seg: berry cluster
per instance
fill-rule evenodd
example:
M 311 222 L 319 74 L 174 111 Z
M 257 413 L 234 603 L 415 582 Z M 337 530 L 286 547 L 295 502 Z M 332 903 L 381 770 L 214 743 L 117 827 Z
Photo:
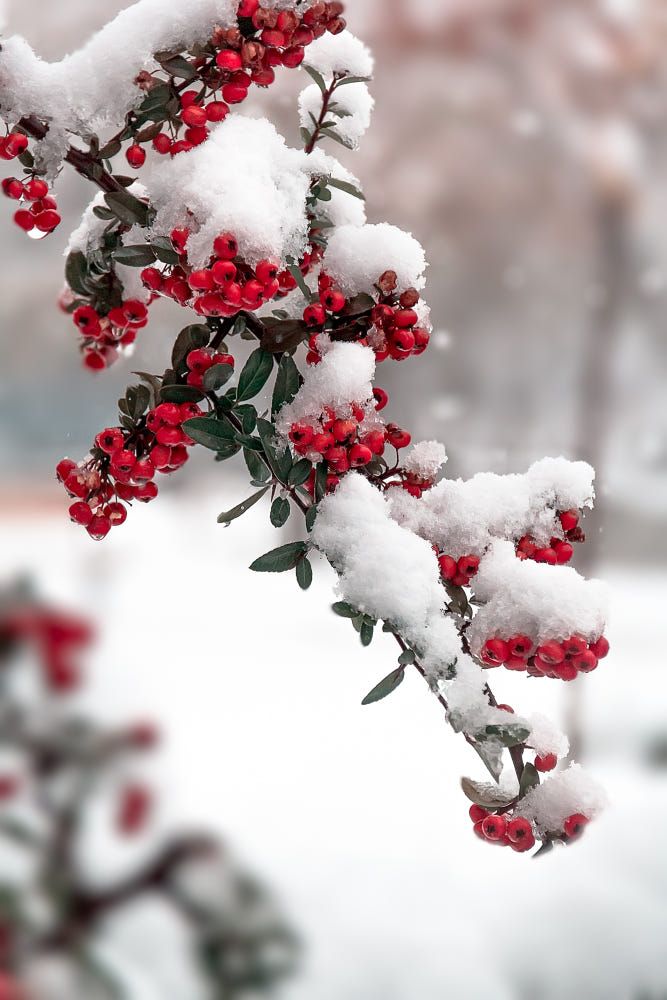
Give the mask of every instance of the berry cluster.
M 14 221 L 23 231 L 41 236 L 49 234 L 57 228 L 61 221 L 61 217 L 58 212 L 56 199 L 49 192 L 49 185 L 41 178 L 33 176 L 25 181 L 12 177 L 3 179 L 1 186 L 4 195 L 13 200 L 25 203 L 30 207 L 20 208 L 15 212 Z M 13 158 L 3 153 L 3 149 L 14 149 L 17 145 L 12 145 L 7 141 L 13 138 L 17 140 L 22 139 L 25 143 L 16 143 L 24 149 L 27 144 L 27 138 L 19 133 L 12 133 L 7 139 L 0 141 L 0 158 L 8 159 Z
M 191 351 L 186 358 L 186 365 L 188 369 L 188 374 L 186 380 L 188 385 L 198 388 L 203 386 L 204 374 L 216 365 L 224 365 L 233 370 L 235 362 L 233 356 L 227 353 L 218 352 L 210 348 L 199 348 Z
M 514 850 L 521 853 L 531 849 L 535 844 L 535 836 L 531 822 L 523 817 L 512 817 L 504 813 L 496 814 L 478 805 L 471 805 L 469 815 L 474 825 L 474 832 L 484 841 L 510 847 Z M 562 839 L 569 841 L 581 834 L 589 820 L 583 813 L 569 815 L 564 821 L 562 830 L 552 833 L 552 839 Z
M 295 287 L 295 279 L 288 270 L 280 270 L 277 264 L 263 259 L 253 268 L 239 256 L 238 242 L 232 233 L 222 233 L 214 241 L 214 253 L 205 269 L 193 269 L 188 266 L 186 247 L 190 232 L 186 229 L 176 229 L 171 232 L 172 243 L 181 257 L 181 264 L 162 271 L 154 267 L 145 268 L 141 274 L 143 284 L 153 295 L 171 298 L 182 306 L 189 306 L 199 315 L 205 317 L 232 317 L 242 310 L 255 311 L 268 301 L 285 295 Z M 309 256 L 306 268 L 312 263 Z
M 171 133 L 162 130 L 152 136 L 152 147 L 158 154 L 174 156 L 192 149 L 206 140 L 209 134 L 209 125 L 224 121 L 233 106 L 244 103 L 253 85 L 266 89 L 274 82 L 276 67 L 297 68 L 303 62 L 307 46 L 327 32 L 338 35 L 347 25 L 342 16 L 343 4 L 336 2 L 316 3 L 301 15 L 294 11 L 262 7 L 257 0 L 242 0 L 237 13 L 243 23 L 237 28 L 217 28 L 210 41 L 209 51 L 196 57 L 191 65 L 202 83 L 202 89 L 190 89 L 179 94 L 179 109 L 170 122 Z M 146 161 L 146 151 L 139 135 L 126 150 L 126 159 L 133 169 L 140 169 Z M 145 83 L 149 93 L 155 80 L 148 74 Z M 182 138 L 177 137 L 181 127 L 186 127 Z
M 551 538 L 548 546 L 539 546 L 530 534 L 524 535 L 517 543 L 516 552 L 519 559 L 529 559 L 550 565 L 565 564 L 571 560 L 574 552 L 573 543 L 579 543 L 585 541 L 585 534 L 579 525 L 580 513 L 575 509 L 561 511 L 557 514 L 563 533 L 563 539 L 556 536 Z
M 195 443 L 183 430 L 181 424 L 202 414 L 198 404 L 188 402 L 179 404 L 164 402 L 149 412 L 136 431 L 127 431 L 120 427 L 107 428 L 98 435 L 90 459 L 81 466 L 65 458 L 56 466 L 57 477 L 74 501 L 68 510 L 72 521 L 85 527 L 89 535 L 96 540 L 102 540 L 114 526 L 124 523 L 127 516 L 126 504 L 134 500 L 146 503 L 158 496 L 158 487 L 154 481 L 157 473 L 169 474 L 183 466 L 188 459 L 188 447 Z
M 148 311 L 145 305 L 137 300 L 128 300 L 115 307 L 105 317 L 89 304 L 78 306 L 72 314 L 73 323 L 81 333 L 83 338 L 81 344 L 84 366 L 93 371 L 98 371 L 110 366 L 117 358 L 120 350 L 133 344 L 138 330 L 148 324 Z
M 481 662 L 488 667 L 503 666 L 510 670 L 527 672 L 530 676 L 558 678 L 567 681 L 574 680 L 578 674 L 591 672 L 597 667 L 599 660 L 606 656 L 610 648 L 608 640 L 603 636 L 590 643 L 581 637 L 574 635 L 562 641 L 550 640 L 536 647 L 534 642 L 528 635 L 516 635 L 506 639 L 498 637 L 490 638 L 484 643 L 480 655 Z
M 381 275 L 376 284 L 380 299 L 370 310 L 368 317 L 368 331 L 357 342 L 372 347 L 378 362 L 391 358 L 398 361 L 423 353 L 428 345 L 430 337 L 428 330 L 418 325 L 419 319 L 415 308 L 420 298 L 418 291 L 413 288 L 407 289 L 398 297 L 394 294 L 398 281 L 395 271 L 387 270 Z M 320 331 L 328 324 L 335 330 L 338 321 L 345 322 L 345 311 L 349 304 L 348 300 L 329 275 L 322 271 L 318 278 L 318 301 L 308 304 L 303 313 L 303 320 L 308 328 Z M 307 361 L 312 364 L 321 360 L 315 335 L 311 340 Z
M 458 586 L 468 586 L 471 580 L 476 574 L 478 570 L 480 561 L 479 557 L 475 555 L 465 555 L 457 559 L 445 553 L 439 553 L 436 547 L 436 552 L 440 569 L 440 573 L 443 580 Z

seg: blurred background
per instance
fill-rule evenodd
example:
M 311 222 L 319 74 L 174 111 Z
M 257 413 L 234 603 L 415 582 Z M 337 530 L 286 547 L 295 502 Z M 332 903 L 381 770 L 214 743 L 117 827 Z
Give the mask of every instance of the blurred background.
M 579 570 L 606 578 L 613 588 L 612 653 L 597 673 L 556 689 L 501 677 L 497 693 L 504 701 L 553 713 L 566 726 L 583 762 L 609 788 L 610 808 L 576 847 L 533 861 L 491 850 L 473 838 L 457 777 L 476 769 L 416 677 L 385 703 L 362 710 L 358 702 L 394 658 L 381 638 L 363 652 L 345 623 L 328 612 L 333 580 L 324 564 L 306 596 L 290 580 L 257 578 L 244 569 L 256 555 L 280 541 L 259 506 L 229 530 L 216 525 L 215 516 L 245 496 L 243 477 L 196 454 L 150 509 L 135 510 L 120 531 L 98 546 L 67 522 L 65 499 L 51 472 L 60 456 L 83 456 L 97 430 L 111 423 L 131 366 L 121 364 L 96 379 L 79 368 L 72 326 L 53 305 L 62 281 L 60 250 L 91 195 L 78 180 L 63 174 L 59 190 L 66 223 L 51 238 L 34 244 L 10 224 L 11 204 L 3 205 L 1 299 L 0 541 L 5 569 L 33 570 L 50 598 L 72 602 L 99 621 L 100 638 L 86 699 L 112 718 L 140 702 L 149 705 L 170 736 L 161 760 L 172 813 L 225 831 L 275 889 L 305 945 L 301 974 L 283 990 L 288 1000 L 425 1000 L 471 998 L 664 1000 L 667 995 L 667 865 L 663 833 L 667 816 L 667 696 L 663 610 L 667 594 L 667 339 L 664 331 L 667 300 L 667 5 L 659 0 L 351 0 L 347 21 L 376 52 L 375 120 L 358 153 L 340 156 L 364 184 L 370 221 L 387 220 L 415 233 L 430 262 L 428 294 L 436 330 L 426 362 L 383 366 L 381 383 L 392 395 L 392 415 L 420 437 L 437 437 L 448 445 L 450 476 L 519 471 L 546 454 L 588 459 L 598 468 L 598 507 L 586 520 L 588 541 L 574 556 Z M 69 52 L 127 3 L 117 2 L 9 0 L 6 31 L 22 33 L 49 60 Z M 161 301 L 139 341 L 131 369 L 159 370 L 184 315 Z M 298 142 L 295 96 L 306 81 L 288 73 L 255 109 L 270 116 L 291 142 Z M 196 989 L 163 979 L 152 995 L 190 1000 Z

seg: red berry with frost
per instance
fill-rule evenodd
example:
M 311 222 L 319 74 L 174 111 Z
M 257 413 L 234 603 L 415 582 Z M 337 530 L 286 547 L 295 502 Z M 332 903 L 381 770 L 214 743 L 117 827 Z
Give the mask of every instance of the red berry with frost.
M 108 518 L 112 526 L 118 526 L 124 523 L 127 517 L 127 509 L 122 503 L 114 502 L 105 506 L 104 511 L 105 516 Z
M 69 514 L 72 521 L 85 527 L 88 526 L 93 518 L 93 512 L 88 503 L 81 501 L 77 501 L 70 506 L 69 510 Z
M 111 529 L 111 521 L 107 516 L 98 514 L 93 517 L 87 526 L 87 531 L 91 538 L 95 540 L 103 540 Z
M 573 838 L 580 834 L 588 823 L 589 821 L 587 817 L 581 813 L 576 813 L 567 817 L 564 823 L 563 830 L 564 834 L 569 838 Z
M 573 658 L 578 656 L 587 650 L 588 646 L 585 640 L 579 636 L 571 636 L 561 644 L 566 658 Z
M 56 466 L 56 476 L 60 482 L 65 482 L 71 473 L 75 471 L 77 467 L 75 461 L 64 457 Z
M 326 311 L 324 307 L 321 303 L 316 303 L 305 307 L 303 314 L 303 320 L 307 327 L 312 328 L 322 326 L 326 320 Z
M 581 672 L 590 672 L 597 668 L 598 663 L 598 659 L 592 650 L 588 649 L 583 652 L 572 661 L 575 668 Z
M 140 484 L 136 487 L 134 492 L 137 500 L 143 503 L 147 503 L 156 498 L 158 494 L 158 486 L 153 482 L 148 482 Z
M 357 430 L 357 422 L 350 420 L 339 420 L 334 420 L 331 430 L 336 442 L 341 443 L 345 443 L 350 441 L 356 436 Z
M 346 299 L 342 292 L 336 289 L 330 288 L 320 293 L 320 301 L 327 311 L 334 313 L 342 311 L 346 304 Z
M 533 643 L 529 636 L 521 634 L 511 637 L 507 640 L 511 655 L 515 657 L 524 658 L 529 655 L 533 647 Z
M 411 442 L 411 435 L 406 431 L 394 424 L 389 424 L 387 427 L 387 439 L 391 445 L 397 449 L 401 449 L 407 447 Z
M 498 638 L 492 638 L 485 642 L 481 652 L 481 658 L 484 663 L 491 666 L 497 666 L 507 661 L 510 655 L 510 650 L 507 642 Z
M 266 260 L 262 260 L 257 265 L 255 271 L 257 279 L 264 285 L 276 279 L 278 273 L 278 269 L 277 265 L 270 261 Z
M 205 125 L 207 121 L 207 112 L 202 106 L 193 103 L 182 110 L 181 116 L 182 120 L 186 125 L 191 126 L 200 127 Z
M 470 577 L 476 574 L 478 570 L 480 561 L 479 557 L 472 555 L 466 555 L 459 558 L 457 565 L 460 574 Z
M 124 437 L 121 428 L 107 428 L 98 434 L 95 439 L 96 445 L 104 452 L 110 455 L 122 449 L 124 442 Z
M 142 284 L 147 288 L 153 291 L 159 291 L 163 282 L 163 277 L 160 271 L 157 268 L 149 267 L 142 270 L 141 275 Z
M 355 444 L 350 449 L 348 455 L 350 466 L 353 468 L 359 468 L 368 464 L 373 459 L 373 453 L 365 444 Z
M 315 435 L 312 427 L 304 422 L 298 422 L 291 425 L 289 433 L 289 438 L 295 445 L 306 448 L 311 444 Z
M 454 579 L 458 572 L 457 561 L 449 555 L 440 555 L 438 558 L 441 576 L 446 580 L 450 581 Z
M 565 654 L 562 646 L 557 641 L 549 641 L 538 647 L 537 654 L 541 659 L 548 664 L 558 664 L 563 661 Z
M 233 72 L 242 68 L 243 64 L 243 60 L 239 52 L 228 49 L 218 52 L 215 60 L 218 67 L 226 71 Z
M 543 755 L 537 755 L 534 761 L 534 765 L 537 770 L 541 772 L 547 772 L 553 770 L 556 766 L 558 762 L 557 756 L 551 752 Z
M 572 509 L 560 512 L 558 515 L 563 531 L 567 532 L 572 530 L 578 526 L 579 522 L 579 512 L 575 509 Z
M 227 233 L 223 233 L 215 239 L 213 247 L 215 255 L 221 260 L 231 260 L 238 255 L 238 244 L 233 234 Z
M 373 395 L 375 402 L 375 410 L 380 411 L 386 407 L 389 397 L 386 391 L 376 386 L 373 390 Z
M 367 446 L 374 455 L 382 455 L 385 449 L 385 439 L 384 430 L 377 429 L 368 432 L 364 434 L 361 440 L 361 443 Z

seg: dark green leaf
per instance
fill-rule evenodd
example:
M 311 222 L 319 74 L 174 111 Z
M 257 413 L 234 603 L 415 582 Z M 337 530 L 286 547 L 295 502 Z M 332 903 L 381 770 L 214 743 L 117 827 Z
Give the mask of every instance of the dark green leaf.
M 114 250 L 112 256 L 117 263 L 133 267 L 144 267 L 149 265 L 155 261 L 155 252 L 149 245 L 145 245 L 125 246 L 121 246 Z
M 415 655 L 414 651 L 410 649 L 405 649 L 407 650 L 402 651 L 398 658 L 398 663 L 404 666 L 408 665 L 412 665 L 415 661 Z
M 299 586 L 303 590 L 307 590 L 311 585 L 313 577 L 313 573 L 312 566 L 308 558 L 305 557 L 297 563 L 296 570 L 296 575 Z
M 308 478 L 312 469 L 312 464 L 306 459 L 301 459 L 293 465 L 289 473 L 287 481 L 289 486 L 301 486 Z
M 250 355 L 239 377 L 237 397 L 239 402 L 253 398 L 263 387 L 270 376 L 273 366 L 273 360 L 271 355 L 260 347 Z
M 302 67 L 311 77 L 315 82 L 319 88 L 323 95 L 327 93 L 327 87 L 322 75 L 314 68 L 304 63 Z
M 167 385 L 162 388 L 160 394 L 161 401 L 177 403 L 194 402 L 200 402 L 204 397 L 203 392 L 197 387 L 185 385 Z
M 527 762 L 524 765 L 521 775 L 519 793 L 519 798 L 523 798 L 527 793 L 540 784 L 540 780 L 539 773 L 532 763 Z
M 312 135 L 308 129 L 304 127 L 300 127 L 300 135 L 303 142 L 305 146 L 309 145 L 312 139 Z
M 99 150 L 99 157 L 102 159 L 109 159 L 114 157 L 121 149 L 121 142 L 118 138 L 114 138 Z
M 289 448 L 283 447 L 281 442 L 276 438 L 274 426 L 269 422 L 263 419 L 257 419 L 257 429 L 264 448 L 267 459 L 276 477 L 282 482 L 286 481 L 292 465 L 292 461 Z
M 173 77 L 185 80 L 191 80 L 196 77 L 197 72 L 194 66 L 181 56 L 173 56 L 163 59 L 159 59 L 160 65 Z
M 275 416 L 282 406 L 292 402 L 302 383 L 302 378 L 292 356 L 288 354 L 284 354 L 279 363 L 272 400 L 272 412 Z
M 257 559 L 251 564 L 250 569 L 256 572 L 282 572 L 293 569 L 306 552 L 308 547 L 305 542 L 299 541 L 286 544 L 268 552 Z
M 288 261 L 288 268 L 307 302 L 310 302 L 314 300 L 316 296 L 314 292 L 309 288 L 305 281 L 300 268 L 296 263 Z
M 281 497 L 277 497 L 273 502 L 270 513 L 270 519 L 273 526 L 280 529 L 287 521 L 290 515 L 291 509 L 289 501 L 285 498 Z
M 326 491 L 326 482 L 328 473 L 327 464 L 326 462 L 322 462 L 317 467 L 315 483 L 315 499 L 317 503 L 322 499 Z
M 73 251 L 68 255 L 66 263 L 65 272 L 66 279 L 68 284 L 73 291 L 87 297 L 89 293 L 86 282 L 88 272 L 86 258 L 82 252 L 78 251 Z
M 262 458 L 254 452 L 248 449 L 244 449 L 243 453 L 247 468 L 254 481 L 260 482 L 264 481 L 269 477 L 270 472 Z
M 361 200 L 366 200 L 364 194 L 354 185 L 349 182 L 345 181 L 329 176 L 327 180 L 328 185 L 341 190 Z
M 364 76 L 349 76 L 337 82 L 337 88 L 344 85 L 348 84 L 364 82 L 370 82 L 372 78 Z
M 159 244 L 154 239 L 151 244 L 155 254 L 156 259 L 161 262 L 170 265 L 175 265 L 179 263 L 179 255 L 172 247 Z
M 193 440 L 207 448 L 214 450 L 226 449 L 233 445 L 237 448 L 234 441 L 234 433 L 227 423 L 211 417 L 197 417 L 187 421 L 182 425 L 184 430 Z
M 361 643 L 365 647 L 370 645 L 372 641 L 374 633 L 374 629 L 373 625 L 364 620 L 359 631 Z
M 216 364 L 207 370 L 203 377 L 203 385 L 206 390 L 211 391 L 215 391 L 223 387 L 233 374 L 233 366 L 228 364 Z
M 98 205 L 93 207 L 93 214 L 98 218 L 105 221 L 110 221 L 115 218 L 114 214 L 110 210 Z
M 244 434 L 252 434 L 255 430 L 257 426 L 257 409 L 251 404 L 246 404 L 235 407 L 235 415 L 240 419 Z
M 149 218 L 149 206 L 126 190 L 105 193 L 105 200 L 109 208 L 119 220 L 128 225 L 135 225 L 146 226 Z
M 311 532 L 314 526 L 316 520 L 317 514 L 317 506 L 313 505 L 308 510 L 305 516 L 305 524 L 308 532 Z
M 342 601 L 336 602 L 332 605 L 332 609 L 337 616 L 352 619 L 359 617 L 359 611 L 347 602 Z
M 404 680 L 405 671 L 403 667 L 400 667 L 393 671 L 377 684 L 365 697 L 362 701 L 362 705 L 367 705 L 382 700 L 392 693 Z
M 268 485 L 258 491 L 250 497 L 227 512 L 222 512 L 217 519 L 218 523 L 228 524 L 244 514 L 262 498 L 268 490 Z
M 509 748 L 524 742 L 529 736 L 530 730 L 525 727 L 518 724 L 510 724 L 506 725 L 487 725 L 481 732 L 475 733 L 475 738 L 482 742 L 488 740 L 497 741 Z

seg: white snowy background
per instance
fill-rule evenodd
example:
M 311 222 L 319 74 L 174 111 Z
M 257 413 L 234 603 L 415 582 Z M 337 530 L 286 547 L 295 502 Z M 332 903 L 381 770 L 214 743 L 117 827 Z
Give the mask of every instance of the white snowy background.
M 153 506 L 138 510 L 101 546 L 67 523 L 62 495 L 49 483 L 55 461 L 66 452 L 78 457 L 93 431 L 109 422 L 126 369 L 94 381 L 78 369 L 71 329 L 51 305 L 60 280 L 57 255 L 89 196 L 70 181 L 64 186 L 65 226 L 54 238 L 32 246 L 9 225 L 10 205 L 2 205 L 5 260 L 0 277 L 2 392 L 0 541 L 4 580 L 16 570 L 32 572 L 45 595 L 93 615 L 101 628 L 85 704 L 110 718 L 153 714 L 168 734 L 166 749 L 149 769 L 163 791 L 159 829 L 187 823 L 211 825 L 273 888 L 305 944 L 303 975 L 285 990 L 287 1000 L 433 1000 L 444 997 L 530 1000 L 661 1000 L 667 992 L 666 931 L 667 703 L 664 614 L 667 586 L 665 535 L 664 325 L 667 249 L 664 239 L 664 152 L 659 141 L 645 144 L 629 219 L 622 305 L 610 345 L 613 390 L 604 440 L 589 441 L 581 415 L 583 346 L 601 300 L 594 214 L 573 160 L 570 131 L 582 133 L 581 109 L 543 119 L 530 46 L 516 42 L 519 83 L 508 72 L 502 49 L 452 60 L 447 41 L 396 40 L 372 0 L 352 0 L 351 26 L 373 45 L 378 62 L 375 124 L 354 167 L 369 192 L 369 215 L 405 225 L 424 240 L 431 263 L 429 296 L 440 331 L 428 356 L 394 368 L 384 383 L 406 424 L 447 441 L 453 473 L 519 470 L 546 453 L 602 458 L 601 501 L 592 534 L 601 557 L 594 571 L 612 585 L 611 655 L 594 674 L 577 680 L 584 764 L 608 789 L 610 807 L 577 845 L 536 860 L 494 849 L 473 837 L 458 777 L 478 773 L 470 752 L 444 725 L 439 707 L 416 675 L 385 703 L 361 709 L 360 698 L 394 664 L 394 652 L 387 636 L 363 651 L 350 625 L 330 613 L 332 574 L 321 563 L 313 589 L 304 595 L 291 577 L 262 577 L 245 570 L 255 556 L 290 536 L 273 530 L 261 504 L 228 530 L 214 519 L 245 495 L 243 480 L 199 455 Z M 167 917 L 149 900 L 112 930 L 109 947 L 131 973 L 140 999 L 199 1000 L 200 992 Z M 77 45 L 124 3 L 14 1 L 6 4 L 8 23 L 52 59 Z M 643 141 L 648 105 L 658 121 L 665 95 L 654 78 L 638 111 L 614 91 L 604 117 L 618 123 L 604 150 L 615 170 L 628 163 L 628 146 Z M 503 675 L 495 693 L 521 710 L 543 709 L 568 726 L 573 710 L 570 686 Z M 143 336 L 134 368 L 157 366 L 179 315 L 163 311 Z M 90 870 L 105 878 L 135 861 L 97 829 L 88 854 Z M 601 21 L 613 7 L 632 37 L 645 41 L 645 16 L 660 6 L 646 2 L 589 5 Z M 295 94 L 304 81 L 285 80 L 271 97 L 271 116 L 284 128 L 296 126 Z M 458 4 L 422 0 L 417 27 L 431 27 Z M 545 53 L 554 60 L 571 49 L 546 27 Z M 651 38 L 663 55 L 659 22 Z M 521 199 L 507 178 L 520 177 Z

